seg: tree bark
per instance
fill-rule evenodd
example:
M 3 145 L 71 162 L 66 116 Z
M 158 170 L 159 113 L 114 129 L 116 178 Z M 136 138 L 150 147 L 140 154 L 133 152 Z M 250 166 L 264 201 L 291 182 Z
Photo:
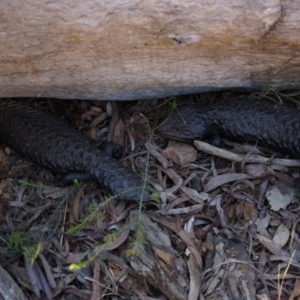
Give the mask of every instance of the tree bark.
M 213 90 L 224 88 L 261 88 L 268 80 L 273 84 L 296 85 L 300 74 L 300 2 L 291 0 L 181 0 L 151 0 L 147 1 L 133 0 L 128 1 L 120 0 L 51 0 L 2 0 L 0 6 L 0 67 L 0 97 L 34 96 L 43 97 L 117 100 L 142 99 Z

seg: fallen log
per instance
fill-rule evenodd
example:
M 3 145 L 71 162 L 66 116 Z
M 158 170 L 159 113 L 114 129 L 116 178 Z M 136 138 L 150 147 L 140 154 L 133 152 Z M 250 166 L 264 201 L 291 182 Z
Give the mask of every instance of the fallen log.
M 48 1 L 44 0 L 11 1 L 3 0 L 1 4 L 0 31 L 1 36 L 0 51 L 0 97 L 16 97 L 23 96 L 117 100 L 141 99 L 215 90 L 223 88 L 241 88 L 250 89 L 261 88 L 267 81 L 274 85 L 295 86 L 300 74 L 300 21 L 300 2 L 273 0 L 260 1 L 232 0 L 234 1 L 176 0 L 127 1 L 117 0 L 110 1 L 90 0 L 83 1 L 59 0 Z

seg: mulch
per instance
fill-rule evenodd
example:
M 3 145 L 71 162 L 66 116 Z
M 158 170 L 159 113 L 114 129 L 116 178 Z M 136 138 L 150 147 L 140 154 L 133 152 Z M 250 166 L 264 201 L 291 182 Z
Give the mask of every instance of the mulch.
M 232 92 L 217 92 L 173 98 L 126 102 L 116 102 L 44 99 L 31 99 L 32 104 L 49 111 L 71 123 L 103 149 L 110 147 L 120 162 L 131 167 L 147 181 L 152 200 L 149 204 L 113 200 L 94 182 L 76 182 L 70 186 L 58 187 L 53 184 L 57 179 L 57 175 L 34 165 L 1 143 L 0 148 L 0 294 L 3 299 L 237 299 L 298 299 L 300 292 L 299 185 L 299 173 L 300 161 L 253 145 L 241 144 L 231 140 L 222 140 L 222 147 L 217 148 L 203 141 L 196 141 L 193 145 L 169 141 L 157 135 L 155 130 L 166 119 L 179 103 L 199 102 L 209 103 L 238 95 Z

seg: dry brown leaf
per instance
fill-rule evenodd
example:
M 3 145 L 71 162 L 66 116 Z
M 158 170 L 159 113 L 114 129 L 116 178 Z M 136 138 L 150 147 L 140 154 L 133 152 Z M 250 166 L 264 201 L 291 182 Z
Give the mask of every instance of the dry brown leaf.
M 95 140 L 96 140 L 97 136 L 97 132 L 96 127 L 92 127 L 90 130 L 90 134 L 89 135 L 90 139 Z
M 129 127 L 126 129 L 126 133 L 127 132 L 129 138 L 131 147 L 131 151 L 134 151 L 135 147 L 135 142 L 134 137 L 132 133 L 132 132 Z
M 0 159 L 1 165 L 4 161 L 5 163 L 7 159 L 7 156 L 4 151 L 0 150 Z
M 231 204 L 233 205 L 229 205 L 226 209 L 226 218 L 229 220 L 227 221 L 232 221 L 237 215 L 237 211 L 239 204 L 238 202 L 234 202 L 234 203 Z
M 68 193 L 69 189 L 68 187 L 63 188 L 59 187 L 44 185 L 37 189 L 37 193 L 42 197 L 56 199 L 64 197 L 67 193 Z
M 66 263 L 69 264 L 73 263 L 77 263 L 81 261 L 88 255 L 89 251 L 87 249 L 87 251 L 80 253 L 70 253 L 66 258 Z
M 258 211 L 256 209 L 254 204 L 253 203 L 245 202 L 244 200 L 243 205 L 243 217 L 245 220 L 255 222 L 257 219 L 258 215 Z
M 257 227 L 257 232 L 266 238 L 270 240 L 272 239 L 272 237 L 269 233 L 266 228 L 269 226 L 271 217 L 269 216 L 271 215 L 266 215 L 266 217 L 262 219 L 257 219 L 256 223 Z
M 203 208 L 204 204 L 197 204 L 197 205 L 182 207 L 184 208 L 169 209 L 166 211 L 162 211 L 161 214 L 164 215 L 172 215 L 187 214 L 193 212 L 199 211 Z
M 6 221 L 5 212 L 4 207 L 2 203 L 0 203 L 0 221 L 2 222 Z M 1 201 L 2 201 L 2 200 L 0 197 Z
M 91 122 L 90 127 L 95 127 L 102 122 L 108 117 L 108 115 L 105 111 L 105 113 L 103 113 L 99 116 L 97 117 Z
M 193 254 L 196 261 L 200 268 L 202 269 L 202 258 L 193 240 L 190 236 L 190 235 L 186 233 L 183 229 L 182 230 L 179 223 L 178 225 L 180 218 L 175 218 L 176 222 L 167 220 L 162 218 L 156 214 L 151 214 L 151 219 L 155 221 L 157 223 L 168 228 L 176 233 L 182 240 L 187 246 L 192 254 Z
M 294 289 L 288 300 L 292 300 L 297 298 L 295 297 L 298 297 L 300 294 L 300 279 L 296 279 L 294 287 Z
M 80 204 L 80 199 L 83 193 L 85 186 L 84 187 L 83 185 L 77 193 L 72 202 L 72 204 L 70 214 L 70 218 L 72 218 L 72 221 L 78 221 L 79 217 L 80 209 L 79 210 Z
M 103 294 L 101 292 L 100 275 L 100 264 L 98 260 L 95 260 L 94 265 L 94 274 L 92 283 L 93 287 L 93 292 L 91 298 L 91 300 L 99 300 L 99 295 Z
M 197 158 L 197 150 L 192 146 L 188 144 L 173 141 L 169 141 L 167 148 L 165 148 L 162 152 L 167 158 L 171 159 L 177 164 L 181 166 L 184 166 L 190 163 L 195 161 Z
M 268 175 L 274 175 L 275 172 L 274 171 L 272 168 L 262 164 L 249 164 L 244 167 L 244 172 L 251 176 L 256 177 L 264 177 Z
M 116 145 L 117 144 L 124 146 L 124 131 L 125 133 L 124 123 L 122 119 L 119 119 L 115 127 L 114 132 L 113 141 Z
M 44 271 L 48 281 L 49 285 L 52 289 L 56 289 L 57 287 L 56 281 L 55 280 L 50 266 L 45 256 L 40 253 L 39 256 L 40 259 L 42 263 Z
M 244 246 L 233 242 L 229 239 L 214 237 L 215 248 L 214 263 L 211 269 L 211 278 L 206 278 L 204 283 L 206 292 L 205 295 L 211 297 L 206 297 L 206 299 L 240 299 L 243 295 L 248 294 L 247 299 L 255 299 L 255 273 L 253 268 L 250 267 L 254 265 L 249 259 L 249 255 Z M 219 287 L 223 285 L 227 288 L 219 290 Z
M 262 225 L 265 229 L 266 228 L 268 227 L 270 223 L 271 217 L 268 213 L 264 218 L 259 218 L 256 223 L 256 224 L 261 223 L 261 227 Z
M 263 293 L 264 294 L 257 294 L 256 296 L 258 300 L 270 300 L 270 299 L 267 294 Z
M 287 242 L 290 236 L 290 232 L 288 228 L 283 224 L 281 223 L 277 229 L 275 234 L 273 238 L 273 242 L 279 247 L 282 248 Z
M 286 187 L 286 194 L 284 195 L 282 194 L 277 186 L 272 186 L 274 187 L 269 188 L 266 194 L 266 197 L 268 200 L 272 210 L 277 211 L 281 209 L 286 209 L 287 206 L 291 203 L 296 201 L 295 196 L 295 195 L 300 192 L 295 189 L 290 187 Z
M 280 248 L 278 245 L 271 240 L 261 235 L 258 234 L 256 235 L 259 241 L 272 253 L 276 255 L 287 256 L 288 256 L 288 253 Z
M 220 283 L 222 280 L 225 273 L 224 269 L 220 269 L 215 275 L 213 278 L 213 279 L 210 283 L 206 291 L 206 294 L 210 294 L 214 291 L 215 291 L 217 287 Z
M 13 179 L 5 179 L 7 180 L 2 180 L 0 183 L 0 192 L 1 198 L 5 198 L 9 199 L 10 198 L 10 194 L 9 192 L 13 187 Z
M 92 111 L 98 112 L 102 113 L 103 112 L 102 108 L 95 106 L 91 106 L 90 109 Z
M 153 156 L 162 164 L 163 168 L 167 169 L 167 168 L 172 166 L 172 162 L 168 161 L 158 150 L 158 147 L 150 142 L 151 141 L 147 141 L 145 144 L 146 149 L 149 150 L 149 151 L 151 154 Z
M 188 298 L 190 300 L 195 300 L 199 299 L 199 294 L 201 290 L 201 271 L 197 263 L 192 255 L 190 255 L 188 260 L 187 261 L 187 265 L 189 269 L 190 283 L 190 288 Z
M 84 120 L 91 116 L 95 116 L 97 117 L 101 115 L 102 113 L 102 111 L 94 111 L 90 110 L 86 112 L 81 115 L 81 119 Z
M 215 177 L 214 177 L 205 185 L 204 190 L 206 192 L 208 192 L 215 189 L 220 186 L 229 182 L 235 181 L 239 180 L 252 178 L 251 176 L 246 174 L 240 173 L 227 173 L 225 174 L 219 175 Z
M 185 193 L 192 199 L 198 203 L 202 203 L 207 200 L 209 196 L 208 194 L 203 192 L 201 193 L 199 193 L 194 189 L 189 188 L 185 186 L 181 186 L 180 189 Z

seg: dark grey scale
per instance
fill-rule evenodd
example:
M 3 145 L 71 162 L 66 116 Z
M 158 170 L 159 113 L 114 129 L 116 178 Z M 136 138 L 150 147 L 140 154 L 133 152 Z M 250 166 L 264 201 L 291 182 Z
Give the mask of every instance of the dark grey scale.
M 204 136 L 204 133 L 217 134 L 221 136 L 237 140 L 264 146 L 271 149 L 290 154 L 294 157 L 300 158 L 300 111 L 294 108 L 289 107 L 272 102 L 244 96 L 236 99 L 221 102 L 212 106 L 201 107 L 196 105 L 179 107 L 178 112 L 169 117 L 165 123 L 158 129 L 158 133 L 167 138 L 183 141 L 190 141 Z M 181 120 L 185 119 L 185 124 Z M 174 128 L 178 129 L 175 132 Z
M 141 178 L 129 168 L 125 167 L 103 151 L 98 149 L 92 142 L 72 126 L 51 114 L 28 105 L 14 100 L 0 100 L 0 140 L 25 157 L 39 165 L 50 170 L 55 173 L 62 174 L 67 181 L 76 178 L 92 178 L 100 184 L 112 195 L 122 194 L 119 198 L 129 200 L 138 201 L 143 193 L 143 200 L 149 202 L 150 198 L 146 193 L 142 191 L 143 182 Z M 130 187 L 135 187 L 134 190 L 127 191 Z

